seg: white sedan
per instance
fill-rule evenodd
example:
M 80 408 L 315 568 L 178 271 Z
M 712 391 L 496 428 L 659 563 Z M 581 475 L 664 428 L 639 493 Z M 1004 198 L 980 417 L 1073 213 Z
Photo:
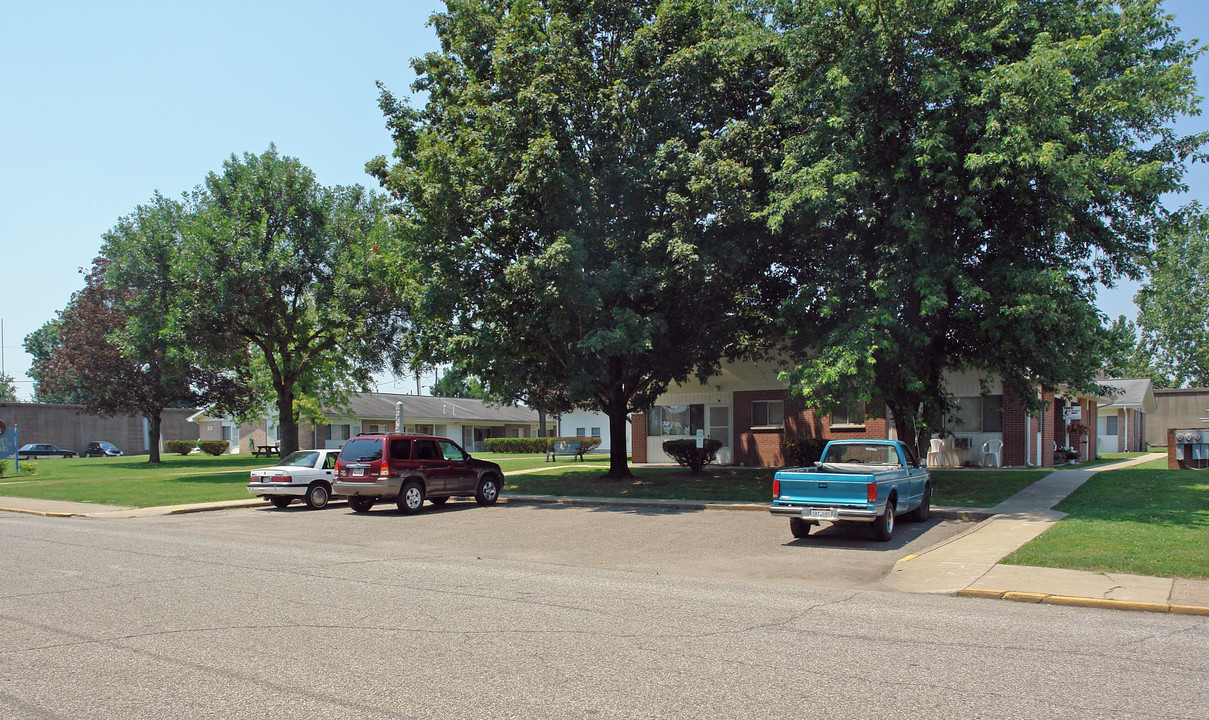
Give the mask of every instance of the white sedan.
M 275 507 L 284 508 L 296 498 L 302 498 L 309 508 L 318 509 L 327 505 L 332 496 L 331 484 L 339 449 L 317 449 L 313 450 L 300 450 L 290 454 L 275 466 L 250 470 L 250 481 L 247 486 L 249 493 L 267 498 Z

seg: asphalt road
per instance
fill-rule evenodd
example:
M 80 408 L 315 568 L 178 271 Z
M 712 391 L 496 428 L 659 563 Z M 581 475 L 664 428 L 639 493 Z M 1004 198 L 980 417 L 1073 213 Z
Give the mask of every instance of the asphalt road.
M 743 718 L 838 717 L 905 718 L 1203 718 L 1209 701 L 1209 618 L 1120 612 L 884 592 L 877 579 L 903 554 L 961 530 L 959 523 L 901 524 L 902 535 L 888 547 L 833 530 L 806 541 L 791 541 L 786 522 L 758 513 L 659 513 L 450 503 L 444 510 L 406 518 L 384 510 L 356 516 L 340 504 L 323 511 L 238 510 L 179 517 L 116 520 L 0 515 L 0 718 Z

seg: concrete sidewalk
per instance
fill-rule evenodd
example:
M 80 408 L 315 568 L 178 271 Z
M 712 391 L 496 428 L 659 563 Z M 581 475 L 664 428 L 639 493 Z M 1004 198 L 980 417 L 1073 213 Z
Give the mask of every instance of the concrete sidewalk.
M 1191 580 L 1004 565 L 998 562 L 1066 516 L 1052 508 L 1097 472 L 1126 467 L 1166 457 L 1157 453 L 1138 458 L 1092 467 L 1057 470 L 991 509 L 993 516 L 961 534 L 922 553 L 901 559 L 885 581 L 888 586 L 904 592 L 947 594 L 1038 603 L 1088 606 L 1209 615 L 1209 581 Z

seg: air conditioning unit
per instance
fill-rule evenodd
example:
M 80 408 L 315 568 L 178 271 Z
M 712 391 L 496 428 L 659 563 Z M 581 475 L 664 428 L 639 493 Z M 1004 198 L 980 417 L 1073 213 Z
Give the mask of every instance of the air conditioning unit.
M 967 450 L 972 448 L 972 442 L 970 437 L 956 437 L 954 440 L 954 448 L 960 450 Z

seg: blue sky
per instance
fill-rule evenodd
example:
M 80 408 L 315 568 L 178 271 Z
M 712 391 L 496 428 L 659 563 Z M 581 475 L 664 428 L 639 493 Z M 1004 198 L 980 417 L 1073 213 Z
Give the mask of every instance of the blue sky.
M 353 0 L 349 3 L 263 1 L 186 3 L 142 2 L 106 3 L 44 1 L 5 3 L 0 10 L 0 296 L 4 370 L 17 380 L 18 397 L 29 400 L 32 391 L 22 339 L 60 311 L 84 281 L 78 270 L 89 266 L 99 250 L 101 234 L 157 191 L 173 197 L 196 186 L 232 153 L 263 152 L 271 143 L 310 167 L 323 185 L 374 183 L 363 171 L 365 161 L 392 148 L 377 102 L 376 80 L 402 95 L 414 77 L 408 60 L 438 47 L 427 18 L 444 4 L 438 0 L 399 2 Z M 1188 38 L 1209 38 L 1209 14 L 1200 11 L 1201 0 L 1169 0 L 1164 4 Z M 1134 316 L 1133 283 L 1101 294 L 1100 308 L 1110 316 Z M 1174 206 L 1194 197 L 1209 205 L 1209 172 L 1198 166 L 1188 177 L 1193 191 L 1168 203 Z M 387 392 L 415 392 L 416 380 L 382 377 L 378 389 Z M 1201 116 L 1180 122 L 1183 133 L 1209 129 L 1209 120 Z M 1209 57 L 1196 66 L 1202 95 L 1209 91 Z

